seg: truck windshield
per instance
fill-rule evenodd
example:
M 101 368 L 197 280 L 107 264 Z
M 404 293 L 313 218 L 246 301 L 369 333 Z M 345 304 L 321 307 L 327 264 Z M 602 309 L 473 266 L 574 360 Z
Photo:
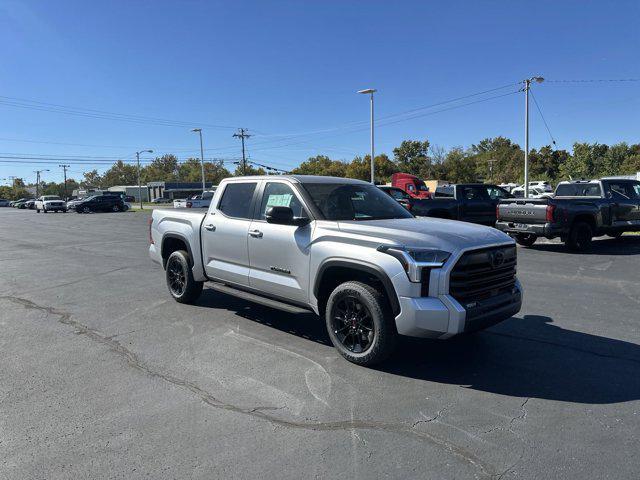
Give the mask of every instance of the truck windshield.
M 326 183 L 304 183 L 303 187 L 308 193 L 312 201 L 321 212 L 327 220 L 371 220 L 390 219 L 413 218 L 412 214 L 392 198 L 373 185 Z

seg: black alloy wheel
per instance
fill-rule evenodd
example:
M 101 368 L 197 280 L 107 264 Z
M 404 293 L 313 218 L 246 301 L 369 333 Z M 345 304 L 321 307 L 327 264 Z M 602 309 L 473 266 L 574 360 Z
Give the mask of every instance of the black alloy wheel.
M 83 207 L 82 208 L 82 212 L 85 213 L 90 213 L 91 210 L 89 206 L 85 206 Z
M 175 257 L 170 257 L 167 264 L 167 275 L 168 285 L 172 294 L 176 297 L 181 297 L 185 293 L 186 285 L 186 273 L 182 263 Z
M 334 305 L 332 313 L 332 328 L 339 342 L 349 351 L 355 353 L 362 353 L 367 351 L 371 346 L 374 340 L 376 334 L 375 327 L 371 314 L 366 306 L 354 295 L 349 295 L 342 298 Z

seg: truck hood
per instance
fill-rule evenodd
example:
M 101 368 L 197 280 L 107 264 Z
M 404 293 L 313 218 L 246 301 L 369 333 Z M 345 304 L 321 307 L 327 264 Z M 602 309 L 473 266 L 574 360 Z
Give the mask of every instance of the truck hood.
M 509 236 L 491 227 L 458 221 L 433 218 L 409 218 L 401 219 L 362 221 L 342 221 L 338 223 L 341 232 L 372 237 L 382 244 L 396 244 L 408 247 L 435 248 L 453 253 L 458 250 L 472 248 L 479 248 L 490 245 L 513 242 Z

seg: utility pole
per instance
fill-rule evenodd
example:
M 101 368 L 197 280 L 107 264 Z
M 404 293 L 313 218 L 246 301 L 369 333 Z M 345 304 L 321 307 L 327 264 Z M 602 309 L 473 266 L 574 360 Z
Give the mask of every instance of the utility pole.
M 67 188 L 67 178 L 66 171 L 67 173 L 67 168 L 70 168 L 70 165 L 60 164 L 59 167 L 63 168 L 64 176 L 64 193 L 65 201 L 68 197 Z
M 524 85 L 525 99 L 525 142 L 524 175 L 524 198 L 529 198 L 529 91 L 532 80 L 540 84 L 544 81 L 544 77 L 531 77 L 523 81 Z
M 245 138 L 248 138 L 252 136 L 248 134 L 247 134 L 245 129 L 240 127 L 239 132 L 240 133 L 233 134 L 233 137 L 239 138 L 241 139 L 242 149 L 242 175 L 246 175 L 247 166 L 245 150 L 245 141 L 244 143 Z
M 488 159 L 490 178 L 490 179 L 493 183 L 493 167 L 494 163 L 498 160 L 494 159 L 490 159 L 489 161 Z
M 205 185 L 205 178 L 204 159 L 203 142 L 202 133 L 202 129 L 200 128 L 195 128 L 190 131 L 194 132 L 198 132 L 199 134 L 200 139 L 201 161 L 201 166 L 202 186 L 202 190 L 204 194 L 204 192 L 206 188 Z
M 374 94 L 377 90 L 375 89 L 367 89 L 356 92 L 362 94 L 370 94 L 370 157 L 371 184 L 375 184 L 375 165 L 374 161 L 375 157 L 374 150 Z
M 141 180 L 140 155 L 140 153 L 153 153 L 153 150 L 145 150 L 137 152 L 136 151 L 137 165 L 137 175 L 138 189 L 140 208 L 142 211 L 143 207 L 142 193 Z
M 39 189 L 40 183 L 41 173 L 47 171 L 47 172 L 51 170 L 48 169 L 45 169 L 41 170 L 37 170 L 33 172 L 36 173 L 36 198 L 39 197 Z

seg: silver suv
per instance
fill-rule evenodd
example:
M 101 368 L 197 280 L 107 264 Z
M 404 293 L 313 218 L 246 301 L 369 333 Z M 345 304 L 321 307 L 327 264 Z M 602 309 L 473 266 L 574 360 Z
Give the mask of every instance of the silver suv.
M 445 339 L 460 333 L 482 329 L 513 316 L 521 308 L 521 287 L 516 277 L 516 246 L 511 238 L 493 228 L 437 218 L 416 218 L 393 199 L 369 183 L 342 178 L 305 176 L 233 177 L 220 183 L 207 213 L 184 210 L 154 210 L 149 225 L 150 257 L 164 267 L 169 292 L 179 303 L 195 302 L 207 281 L 215 290 L 292 312 L 310 310 L 324 318 L 331 341 L 343 356 L 354 363 L 369 365 L 382 361 L 392 352 L 399 335 Z

